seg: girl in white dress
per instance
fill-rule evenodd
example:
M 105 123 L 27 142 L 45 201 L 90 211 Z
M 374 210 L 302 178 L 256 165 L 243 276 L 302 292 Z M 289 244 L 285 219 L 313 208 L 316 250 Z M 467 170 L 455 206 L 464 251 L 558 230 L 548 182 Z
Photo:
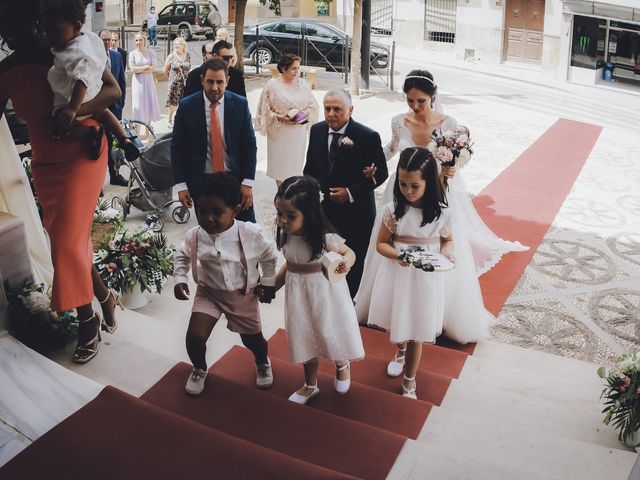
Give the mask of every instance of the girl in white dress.
M 339 253 L 344 258 L 337 269 L 338 273 L 347 273 L 355 261 L 355 254 L 332 229 L 322 210 L 319 183 L 310 177 L 297 176 L 289 178 L 281 184 L 275 198 L 277 214 L 277 246 L 282 249 L 286 260 L 276 278 L 276 290 L 285 285 L 285 321 L 290 357 L 293 362 L 304 363 L 305 385 L 288 398 L 302 405 L 319 393 L 317 382 L 318 358 L 323 357 L 335 362 L 337 369 L 333 387 L 340 393 L 347 393 L 350 383 L 349 360 L 364 359 L 364 350 L 354 308 L 344 276 L 332 283 L 323 275 L 320 259 L 325 252 L 330 251 Z
M 457 171 L 457 167 L 444 167 L 440 174 L 449 177 L 447 196 L 449 206 L 453 212 L 452 230 L 456 239 L 455 254 L 459 264 L 457 268 L 445 274 L 447 293 L 445 304 L 444 331 L 449 338 L 463 344 L 488 338 L 490 328 L 496 321 L 494 316 L 485 309 L 478 277 L 496 265 L 504 254 L 529 249 L 518 242 L 510 242 L 497 237 L 485 224 L 473 206 L 471 197 L 464 184 L 462 172 Z M 414 70 L 406 77 L 403 88 L 410 111 L 394 116 L 391 122 L 392 140 L 383 148 L 388 161 L 401 151 L 410 147 L 428 147 L 435 131 L 455 130 L 457 126 L 455 119 L 444 114 L 436 99 L 437 88 L 431 74 L 423 70 Z M 366 323 L 373 284 L 378 272 L 380 257 L 375 254 L 375 232 L 373 232 L 366 259 L 362 280 L 355 300 L 359 323 Z M 391 201 L 395 176 L 391 175 L 383 196 L 383 204 Z
M 293 54 L 284 54 L 278 64 L 278 70 L 281 74 L 280 78 L 269 80 L 263 90 L 258 104 L 255 122 L 256 130 L 267 137 L 267 176 L 275 180 L 278 186 L 289 177 L 302 174 L 303 170 L 309 126 L 317 122 L 319 106 L 306 82 L 299 75 L 301 58 Z M 295 110 L 303 113 L 297 118 L 292 118 L 287 114 Z
M 416 399 L 416 385 L 415 376 L 421 357 L 423 341 L 433 343 L 442 330 L 445 298 L 445 275 L 438 272 L 427 272 L 411 266 L 400 256 L 404 248 L 416 244 L 428 251 L 439 253 L 454 261 L 450 213 L 440 179 L 437 162 L 429 151 L 423 148 L 413 147 L 404 150 L 401 154 L 394 184 L 394 201 L 383 207 L 383 214 L 377 237 L 377 253 L 383 256 L 379 272 L 375 279 L 369 311 L 369 323 L 384 328 L 390 332 L 391 341 L 397 344 L 398 350 L 386 372 L 391 376 L 399 376 L 404 369 L 397 369 L 399 355 L 405 357 L 402 396 Z

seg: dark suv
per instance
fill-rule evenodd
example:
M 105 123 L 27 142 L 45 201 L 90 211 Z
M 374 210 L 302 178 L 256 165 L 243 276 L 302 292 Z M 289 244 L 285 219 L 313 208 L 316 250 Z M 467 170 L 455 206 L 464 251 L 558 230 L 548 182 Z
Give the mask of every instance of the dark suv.
M 158 35 L 166 35 L 170 24 L 171 36 L 179 36 L 189 41 L 194 35 L 203 35 L 210 39 L 214 39 L 216 31 L 221 25 L 221 16 L 216 5 L 208 1 L 179 1 L 171 4 L 162 9 L 158 15 Z

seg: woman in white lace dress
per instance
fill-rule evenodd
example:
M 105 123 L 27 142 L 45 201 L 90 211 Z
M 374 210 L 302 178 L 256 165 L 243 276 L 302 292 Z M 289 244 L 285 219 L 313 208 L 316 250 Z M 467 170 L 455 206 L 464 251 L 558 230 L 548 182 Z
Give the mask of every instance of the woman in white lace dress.
M 292 54 L 283 54 L 278 64 L 278 71 L 282 73 L 280 78 L 269 80 L 263 89 L 259 102 L 255 122 L 256 129 L 267 137 L 267 176 L 275 180 L 278 187 L 286 179 L 293 176 L 302 175 L 306 151 L 307 134 L 309 126 L 317 122 L 318 114 L 318 104 L 306 82 L 299 77 L 300 63 L 300 57 Z M 288 114 L 294 109 L 302 112 L 301 118 L 307 116 L 306 120 L 300 121 L 296 118 L 292 119 Z
M 441 174 L 449 176 L 447 197 L 452 219 L 452 231 L 455 241 L 456 269 L 447 273 L 444 324 L 444 333 L 450 338 L 463 344 L 488 338 L 490 328 L 495 322 L 495 318 L 484 306 L 478 277 L 496 265 L 504 254 L 515 251 L 524 251 L 529 249 L 518 242 L 509 242 L 498 237 L 486 226 L 473 206 L 470 195 L 465 187 L 461 172 L 454 167 L 444 167 Z M 457 123 L 453 118 L 444 114 L 436 105 L 436 85 L 431 74 L 423 70 L 414 70 L 406 77 L 403 88 L 410 111 L 392 117 L 392 138 L 384 150 L 387 161 L 406 148 L 428 146 L 435 131 L 455 130 Z M 371 243 L 368 251 L 360 288 L 355 299 L 359 322 L 366 323 L 373 285 L 381 259 L 376 253 L 375 246 Z M 392 200 L 392 192 L 395 178 L 392 174 L 389 179 L 383 198 L 383 205 Z M 376 239 L 375 231 L 371 238 Z

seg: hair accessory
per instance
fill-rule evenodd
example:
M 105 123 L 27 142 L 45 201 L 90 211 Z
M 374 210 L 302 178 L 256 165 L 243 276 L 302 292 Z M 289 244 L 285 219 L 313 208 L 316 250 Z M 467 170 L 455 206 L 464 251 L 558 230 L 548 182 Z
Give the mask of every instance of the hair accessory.
M 426 80 L 430 83 L 435 87 L 436 87 L 436 85 L 432 79 L 426 76 L 412 75 L 405 77 L 405 81 L 407 79 L 421 79 Z

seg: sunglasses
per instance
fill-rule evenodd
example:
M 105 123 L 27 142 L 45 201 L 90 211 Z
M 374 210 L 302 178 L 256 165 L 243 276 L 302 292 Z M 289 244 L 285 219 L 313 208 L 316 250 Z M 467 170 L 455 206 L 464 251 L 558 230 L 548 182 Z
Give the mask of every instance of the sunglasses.
M 235 57 L 232 55 L 226 55 L 221 57 L 223 58 L 222 59 L 227 62 L 229 62 Z

